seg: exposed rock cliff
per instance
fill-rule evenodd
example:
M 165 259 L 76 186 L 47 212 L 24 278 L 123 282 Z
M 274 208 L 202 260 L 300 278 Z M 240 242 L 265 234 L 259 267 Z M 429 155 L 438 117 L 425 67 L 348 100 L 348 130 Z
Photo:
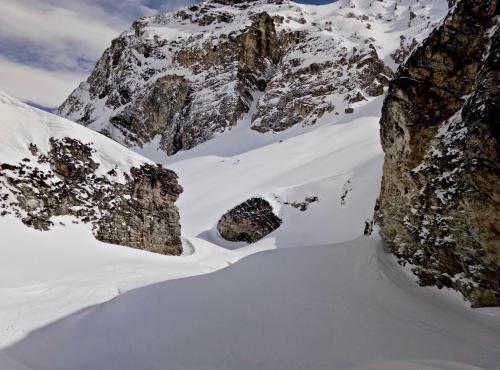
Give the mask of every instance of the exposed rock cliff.
M 424 38 L 446 8 L 446 1 L 394 1 L 345 0 L 320 8 L 286 1 L 258 0 L 254 1 L 212 0 L 171 13 L 138 20 L 112 44 L 99 61 L 92 75 L 74 91 L 59 109 L 59 114 L 105 134 L 130 147 L 149 145 L 159 146 L 168 154 L 193 147 L 232 127 L 247 113 L 253 129 L 260 132 L 281 131 L 297 124 L 308 125 L 329 114 L 334 122 L 336 116 L 350 113 L 365 101 L 382 94 L 393 73 L 390 67 L 395 67 L 416 43 Z
M 282 221 L 279 217 L 274 214 L 272 207 L 267 201 L 261 198 L 252 198 L 230 210 L 222 216 L 218 223 L 217 228 L 221 236 L 225 239 L 231 241 L 240 241 L 250 243 L 258 241 L 275 230 L 281 225 Z
M 1 132 L 0 193 L 0 216 L 12 214 L 22 219 L 25 224 L 44 231 L 53 225 L 55 216 L 73 216 L 72 222 L 92 223 L 96 238 L 102 241 L 165 254 L 179 255 L 182 251 L 178 210 L 174 203 L 182 191 L 174 172 L 153 164 L 106 138 L 89 130 L 53 115 L 30 108 L 0 93 Z
M 443 24 L 430 35 L 398 71 L 396 77 L 391 83 L 381 119 L 381 135 L 385 158 L 383 179 L 378 211 L 378 220 L 393 252 L 403 261 L 411 263 L 422 284 L 452 287 L 460 291 L 476 306 L 500 304 L 500 136 L 498 121 L 500 116 L 500 31 L 498 27 L 499 8 L 497 0 L 462 0 L 453 8 Z

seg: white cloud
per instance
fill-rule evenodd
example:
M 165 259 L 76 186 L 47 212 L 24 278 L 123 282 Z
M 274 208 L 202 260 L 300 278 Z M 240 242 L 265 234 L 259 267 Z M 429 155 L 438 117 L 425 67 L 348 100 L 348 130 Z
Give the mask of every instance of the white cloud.
M 48 68 L 62 68 L 71 70 L 78 69 L 78 61 L 82 59 L 96 60 L 107 46 L 112 38 L 116 37 L 126 27 L 124 23 L 105 15 L 99 8 L 78 12 L 74 9 L 55 7 L 49 4 L 33 0 L 4 0 L 8 4 L 0 13 L 0 31 L 4 43 L 8 39 L 11 45 L 15 44 L 28 48 L 28 50 L 17 49 L 11 53 L 10 58 L 18 56 L 22 60 L 26 59 L 23 53 L 36 56 L 39 60 L 35 61 Z
M 0 57 L 0 89 L 12 96 L 24 101 L 29 101 L 47 107 L 58 107 L 79 83 L 87 77 L 82 74 L 57 71 L 49 71 L 39 68 L 24 65 L 12 62 Z
M 19 98 L 42 105 L 57 106 L 90 72 L 94 64 L 113 39 L 128 27 L 132 20 L 142 15 L 151 15 L 160 10 L 167 10 L 198 1 L 194 0 L 120 0 L 0 0 L 2 4 L 0 14 L 0 87 Z

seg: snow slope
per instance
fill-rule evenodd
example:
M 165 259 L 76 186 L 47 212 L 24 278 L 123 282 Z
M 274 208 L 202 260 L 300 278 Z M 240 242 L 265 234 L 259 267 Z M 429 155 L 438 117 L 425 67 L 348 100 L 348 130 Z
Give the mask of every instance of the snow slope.
M 342 244 L 276 250 L 253 255 L 224 270 L 203 276 L 160 283 L 135 290 L 104 304 L 89 308 L 33 333 L 25 340 L 5 350 L 3 355 L 11 361 L 19 361 L 28 368 L 53 370 L 178 369 L 200 370 L 231 369 L 247 370 L 306 369 L 310 370 L 355 369 L 497 369 L 500 362 L 500 317 L 487 310 L 471 310 L 456 303 L 454 299 L 432 290 L 419 288 L 400 268 L 389 255 L 381 253 L 377 239 L 362 238 Z
M 253 196 L 263 196 L 271 203 L 284 222 L 282 226 L 268 237 L 254 244 L 251 248 L 288 247 L 346 241 L 362 235 L 365 221 L 371 219 L 375 201 L 379 191 L 379 180 L 383 158 L 379 142 L 378 117 L 382 98 L 377 98 L 347 120 L 332 124 L 323 124 L 313 128 L 295 128 L 279 134 L 259 134 L 250 129 L 248 120 L 243 120 L 237 129 L 216 138 L 189 151 L 180 153 L 166 160 L 167 166 L 179 174 L 181 184 L 185 190 L 177 203 L 181 211 L 181 223 L 185 234 L 202 238 L 226 245 L 216 234 L 214 227 L 221 215 L 234 206 Z M 308 196 L 317 196 L 319 201 L 310 205 L 307 211 L 302 212 L 284 203 L 301 202 Z M 347 192 L 344 202 L 340 199 L 346 188 L 353 188 Z M 235 154 L 234 144 L 240 147 L 240 154 Z
M 58 225 L 51 231 L 44 232 L 28 229 L 18 220 L 0 216 L 0 230 L 4 236 L 0 247 L 7 258 L 0 260 L 0 346 L 11 344 L 33 329 L 93 304 L 108 300 L 127 290 L 159 281 L 210 272 L 227 266 L 248 255 L 264 249 L 345 241 L 362 235 L 365 220 L 370 218 L 378 191 L 382 160 L 377 123 L 381 99 L 355 114 L 351 123 L 325 124 L 317 129 L 305 128 L 300 132 L 286 132 L 279 135 L 254 133 L 244 121 L 234 130 L 190 152 L 169 159 L 167 165 L 178 173 L 185 191 L 177 203 L 180 209 L 185 255 L 181 257 L 158 256 L 122 247 L 106 245 L 95 240 L 86 225 L 73 225 L 69 218 L 61 218 L 66 227 Z M 252 195 L 261 195 L 269 199 L 284 220 L 282 227 L 268 237 L 250 246 L 225 242 L 215 232 L 216 221 L 224 212 Z M 62 135 L 91 135 L 87 139 L 107 150 L 115 148 L 124 152 L 113 154 L 122 159 L 128 155 L 138 161 L 145 159 L 85 128 L 19 103 L 0 105 L 0 115 L 15 123 L 8 130 L 9 140 L 4 143 L 27 140 L 42 140 L 50 135 L 45 130 L 47 125 Z M 319 201 L 310 205 L 304 213 L 283 202 L 303 201 L 308 195 L 319 196 Z M 235 155 L 234 142 L 247 143 Z M 349 180 L 349 190 L 343 203 L 341 197 Z M 31 124 L 29 129 L 17 130 L 16 122 L 21 127 Z M 37 137 L 22 137 L 30 132 Z M 28 154 L 21 152 L 14 160 Z
M 69 216 L 52 218 L 54 225 L 51 231 L 43 232 L 26 227 L 20 219 L 8 214 L 0 219 L 0 348 L 19 339 L 34 328 L 43 325 L 86 306 L 111 299 L 125 290 L 163 280 L 205 273 L 227 266 L 235 258 L 227 255 L 224 249 L 206 245 L 203 241 L 197 244 L 197 254 L 180 258 L 154 255 L 129 248 L 110 245 L 95 240 L 89 224 L 76 224 L 77 220 Z M 30 165 L 38 168 L 42 171 L 50 171 L 50 164 L 37 162 L 29 149 L 29 144 L 35 144 L 41 154 L 46 154 L 50 149 L 49 139 L 69 137 L 91 145 L 96 150 L 92 154 L 94 161 L 100 165 L 96 172 L 103 176 L 111 176 L 114 182 L 124 181 L 124 173 L 129 174 L 130 169 L 152 161 L 87 128 L 57 116 L 28 106 L 0 92 L 0 163 L 15 165 L 22 162 L 23 158 L 31 158 Z M 7 183 L 0 176 L 0 195 L 9 195 L 9 199 L 13 199 Z M 116 175 L 107 175 L 112 168 L 116 171 Z M 190 245 L 187 241 L 185 248 L 190 255 Z
M 455 295 L 448 296 L 429 288 L 421 288 L 382 251 L 377 238 L 361 238 L 365 220 L 370 218 L 379 187 L 382 159 L 377 125 L 381 99 L 374 99 L 347 120 L 275 134 L 252 136 L 245 120 L 234 130 L 196 148 L 168 159 L 168 166 L 178 172 L 185 191 L 179 200 L 186 249 L 191 253 L 180 257 L 168 257 L 96 242 L 86 225 L 73 225 L 65 220 L 66 225 L 45 233 L 28 229 L 17 220 L 1 217 L 0 221 L 2 258 L 0 262 L 0 337 L 3 350 L 0 354 L 0 366 L 9 369 L 281 369 L 493 369 L 500 360 L 500 312 L 496 310 L 471 310 Z M 262 195 L 269 199 L 284 220 L 282 227 L 252 246 L 223 242 L 214 230 L 216 219 L 228 208 L 252 195 Z M 302 212 L 283 203 L 302 200 L 309 195 L 318 195 L 319 201 Z M 220 270 L 208 275 L 178 279 Z
M 112 181 L 124 182 L 124 173 L 129 174 L 130 167 L 138 167 L 143 163 L 152 163 L 152 162 L 104 136 L 68 120 L 29 106 L 15 99 L 0 91 L 0 134 L 1 162 L 15 165 L 25 158 L 34 158 L 28 147 L 30 143 L 36 145 L 40 152 L 45 154 L 50 151 L 50 138 L 61 139 L 67 137 L 77 139 L 84 143 L 92 143 L 92 147 L 96 150 L 92 159 L 99 164 L 96 175 L 105 177 L 110 170 L 116 169 L 117 175 Z M 43 170 L 44 166 L 37 163 L 32 164 Z

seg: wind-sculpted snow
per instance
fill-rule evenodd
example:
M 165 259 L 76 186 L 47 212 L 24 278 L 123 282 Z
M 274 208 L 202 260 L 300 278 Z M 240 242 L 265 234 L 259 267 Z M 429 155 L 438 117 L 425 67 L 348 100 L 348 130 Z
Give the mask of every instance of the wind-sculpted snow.
M 90 305 L 103 302 L 134 288 L 161 281 L 211 272 L 235 263 L 244 257 L 263 250 L 348 241 L 362 235 L 366 221 L 371 219 L 375 200 L 379 191 L 382 158 L 377 125 L 381 98 L 351 114 L 350 119 L 335 124 L 297 128 L 302 131 L 285 131 L 278 134 L 263 134 L 248 129 L 248 123 L 197 147 L 168 158 L 167 167 L 175 171 L 184 190 L 175 205 L 179 208 L 184 254 L 178 257 L 149 254 L 135 249 L 106 245 L 95 240 L 88 224 L 73 224 L 71 217 L 53 217 L 54 226 L 48 231 L 40 232 L 28 227 L 10 215 L 0 218 L 0 231 L 2 235 L 0 269 L 0 346 L 4 347 L 35 329 Z M 253 196 L 265 198 L 283 221 L 280 227 L 268 236 L 252 244 L 228 242 L 217 235 L 216 225 L 221 216 L 236 205 Z M 91 136 L 100 138 L 107 149 L 117 148 L 124 152 L 114 152 L 112 159 L 120 163 L 130 151 L 90 131 Z M 84 142 L 92 141 L 99 145 L 99 140 L 76 136 Z M 311 200 L 305 211 L 300 205 L 306 198 Z M 349 182 L 351 191 L 344 195 L 344 186 Z M 90 132 L 79 125 L 73 125 L 82 132 Z
M 363 238 L 343 244 L 277 250 L 256 254 L 225 269 L 208 275 L 160 283 L 127 293 L 107 303 L 86 309 L 30 334 L 25 339 L 4 351 L 5 356 L 32 369 L 71 370 L 166 370 L 206 370 L 210 369 L 267 370 L 285 369 L 290 370 L 374 369 L 381 370 L 458 370 L 497 369 L 500 362 L 500 318 L 487 311 L 473 311 L 451 297 L 444 296 L 429 288 L 420 288 L 400 268 L 389 254 L 384 254 L 377 239 Z
M 312 125 L 326 117 L 333 123 L 374 97 L 382 95 L 395 69 L 415 45 L 425 37 L 445 14 L 446 0 L 395 1 L 345 0 L 322 6 L 301 5 L 292 2 L 259 0 L 251 2 L 219 2 L 207 1 L 172 13 L 139 19 L 106 50 L 91 76 L 77 88 L 59 109 L 59 114 L 101 132 L 133 148 L 154 145 L 170 155 L 194 147 L 235 126 L 246 113 L 251 113 L 251 128 L 260 132 L 279 132 L 296 125 Z

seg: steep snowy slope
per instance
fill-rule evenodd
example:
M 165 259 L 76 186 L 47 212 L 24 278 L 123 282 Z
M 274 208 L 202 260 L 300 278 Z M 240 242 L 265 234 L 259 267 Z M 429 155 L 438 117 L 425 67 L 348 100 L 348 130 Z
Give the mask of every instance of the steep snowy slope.
M 215 227 L 218 220 L 226 211 L 253 196 L 262 196 L 273 205 L 283 224 L 271 235 L 247 248 L 285 247 L 320 244 L 350 240 L 363 234 L 365 222 L 371 220 L 373 208 L 380 187 L 376 180 L 380 178 L 383 158 L 379 141 L 378 126 L 379 112 L 382 99 L 377 98 L 344 121 L 314 127 L 294 129 L 277 134 L 261 134 L 248 130 L 248 121 L 239 127 L 189 151 L 181 152 L 166 160 L 167 165 L 179 174 L 179 180 L 185 190 L 177 203 L 180 210 L 183 233 L 232 248 L 242 246 L 224 242 L 217 234 Z M 306 211 L 301 211 L 290 204 L 296 202 L 303 202 L 306 197 L 318 197 L 318 201 L 309 205 Z
M 224 5 L 209 1 L 176 12 L 138 20 L 112 44 L 99 61 L 92 75 L 75 90 L 59 109 L 59 114 L 101 132 L 131 147 L 155 146 L 170 154 L 193 147 L 235 126 L 243 115 L 250 112 L 251 128 L 259 132 L 279 132 L 295 125 L 312 125 L 326 115 L 331 123 L 354 111 L 367 100 L 382 95 L 395 68 L 415 45 L 425 37 L 446 12 L 446 0 L 344 0 L 322 6 L 309 6 L 286 1 L 259 0 L 230 5 Z
M 198 242 L 196 255 L 179 258 L 161 256 L 103 243 L 94 238 L 93 233 L 103 241 L 157 251 L 147 246 L 152 239 L 162 248 L 170 247 L 171 235 L 163 226 L 166 219 L 165 206 L 159 198 L 169 198 L 168 194 L 158 195 L 158 186 L 171 186 L 175 189 L 179 188 L 174 176 L 175 183 L 162 183 L 164 169 L 117 143 L 93 131 L 59 117 L 28 106 L 0 92 L 0 347 L 17 339 L 28 331 L 91 304 L 110 299 L 124 290 L 157 281 L 208 272 L 226 266 L 233 258 L 214 246 L 209 248 Z M 126 227 L 128 235 L 108 239 L 101 229 L 108 226 L 114 230 Z M 154 185 L 149 181 L 139 181 L 131 190 L 126 184 L 142 177 L 144 168 L 148 168 L 144 176 L 153 176 Z M 177 209 L 167 201 L 167 211 L 177 216 L 176 224 L 180 234 Z M 148 191 L 154 194 L 154 206 L 147 207 Z M 134 216 L 145 219 L 144 223 L 134 223 Z M 59 142 L 64 142 L 63 151 L 53 145 Z M 141 238 L 139 245 L 131 244 L 137 238 Z M 127 206 L 132 201 L 133 215 Z M 186 242 L 186 254 L 192 250 Z M 119 215 L 130 215 L 127 220 Z
M 118 182 L 124 182 L 126 173 L 130 175 L 130 168 L 152 163 L 151 161 L 110 140 L 105 137 L 72 122 L 34 108 L 20 102 L 0 91 L 1 125 L 0 143 L 2 150 L 1 154 L 2 163 L 15 164 L 20 162 L 25 158 L 30 158 L 34 156 L 29 149 L 29 144 L 37 145 L 39 152 L 46 153 L 50 152 L 50 138 L 57 139 L 62 139 L 66 137 L 73 138 L 85 142 L 91 142 L 94 150 L 93 155 L 94 161 L 99 164 L 96 175 L 106 175 L 115 168 L 117 173 L 115 176 Z

